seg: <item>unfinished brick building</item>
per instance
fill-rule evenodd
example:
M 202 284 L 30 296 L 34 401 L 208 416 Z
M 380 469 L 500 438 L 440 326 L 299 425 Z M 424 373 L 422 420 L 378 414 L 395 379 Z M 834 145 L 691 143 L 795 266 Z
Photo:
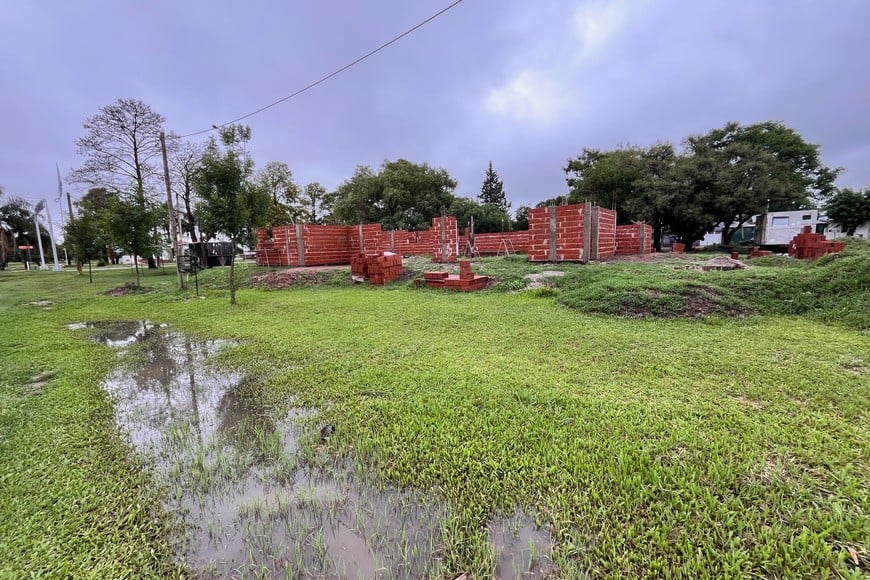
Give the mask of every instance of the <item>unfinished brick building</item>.
M 265 229 L 258 231 L 257 264 L 261 266 L 307 266 L 351 263 L 352 258 L 361 254 L 389 251 L 404 255 L 431 255 L 437 262 L 451 262 L 464 253 L 469 241 L 467 233 L 460 235 L 456 217 L 434 217 L 431 229 L 424 231 L 394 230 L 384 231 L 379 223 L 350 226 L 334 226 L 299 224 L 273 227 L 271 239 Z M 474 245 L 478 254 L 526 253 L 531 261 L 581 261 L 598 260 L 617 255 L 652 253 L 652 228 L 646 224 L 616 225 L 616 212 L 589 203 L 531 209 L 529 217 L 529 231 L 475 234 Z

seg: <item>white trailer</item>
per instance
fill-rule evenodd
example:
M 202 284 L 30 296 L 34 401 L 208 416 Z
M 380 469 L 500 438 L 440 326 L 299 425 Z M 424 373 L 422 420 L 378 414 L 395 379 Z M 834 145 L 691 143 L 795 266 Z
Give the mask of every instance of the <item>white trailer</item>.
M 773 212 L 768 212 L 760 215 L 757 220 L 755 242 L 759 246 L 787 246 L 794 236 L 802 232 L 804 226 L 810 226 L 813 233 L 825 233 L 828 221 L 824 212 L 816 209 Z

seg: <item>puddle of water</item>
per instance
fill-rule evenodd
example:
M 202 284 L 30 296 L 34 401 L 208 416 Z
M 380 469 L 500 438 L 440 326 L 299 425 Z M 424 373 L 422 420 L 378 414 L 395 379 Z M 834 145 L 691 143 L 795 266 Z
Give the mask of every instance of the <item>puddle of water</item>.
M 495 558 L 495 577 L 502 580 L 513 579 L 543 578 L 553 574 L 555 570 L 551 558 L 551 537 L 549 531 L 537 525 L 534 517 L 517 510 L 511 517 L 498 516 L 492 519 L 487 526 L 490 542 L 493 546 Z
M 279 409 L 264 402 L 259 386 L 237 373 L 220 371 L 207 363 L 222 349 L 232 345 L 226 341 L 193 341 L 163 325 L 142 321 L 70 325 L 75 330 L 87 329 L 95 340 L 119 349 L 119 364 L 103 386 L 115 402 L 118 423 L 136 450 L 153 466 L 157 483 L 166 491 L 166 509 L 177 516 L 184 534 L 178 541 L 178 553 L 196 577 L 247 576 L 353 578 L 421 578 L 441 575 L 441 525 L 448 515 L 443 505 L 422 493 L 375 486 L 349 463 L 316 468 L 309 458 L 323 456 L 314 410 L 302 408 Z

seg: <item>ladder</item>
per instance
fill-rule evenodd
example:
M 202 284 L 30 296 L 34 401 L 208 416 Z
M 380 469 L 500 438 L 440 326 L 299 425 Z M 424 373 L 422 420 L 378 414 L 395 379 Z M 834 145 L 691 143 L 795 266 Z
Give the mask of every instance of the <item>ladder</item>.
M 517 253 L 516 252 L 510 238 L 502 238 L 497 255 L 497 256 L 501 256 L 503 252 L 505 256 L 509 256 L 513 253 Z

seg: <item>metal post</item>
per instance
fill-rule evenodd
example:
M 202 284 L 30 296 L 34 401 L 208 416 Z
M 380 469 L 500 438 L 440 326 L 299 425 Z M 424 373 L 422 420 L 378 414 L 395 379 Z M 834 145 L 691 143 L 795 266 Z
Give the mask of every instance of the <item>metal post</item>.
M 62 271 L 62 267 L 59 263 L 58 258 L 55 237 L 53 231 L 53 226 L 49 206 L 47 202 L 45 202 L 45 208 L 47 216 L 49 228 L 49 233 L 52 244 L 52 251 L 54 267 L 53 268 L 54 271 Z

